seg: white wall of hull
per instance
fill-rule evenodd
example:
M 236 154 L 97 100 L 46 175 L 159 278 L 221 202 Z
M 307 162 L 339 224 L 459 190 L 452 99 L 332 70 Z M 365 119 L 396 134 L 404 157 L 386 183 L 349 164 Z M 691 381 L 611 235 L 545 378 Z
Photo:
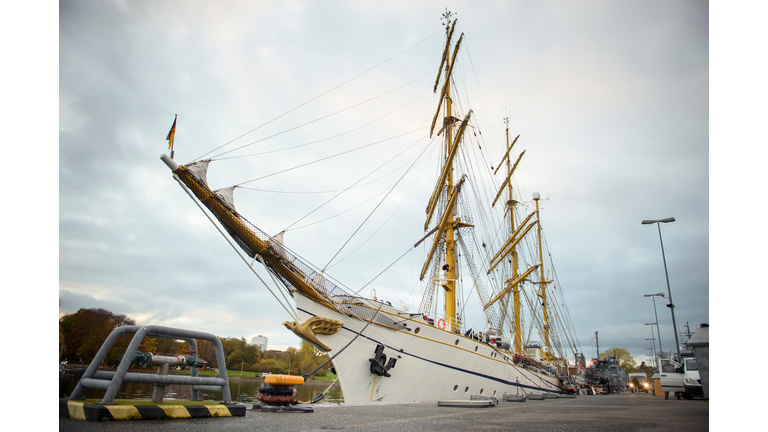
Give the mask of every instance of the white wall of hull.
M 385 306 L 380 313 L 403 321 L 413 331 L 393 330 L 373 324 L 333 361 L 346 402 L 355 403 L 381 401 L 427 401 L 469 399 L 472 394 L 501 397 L 504 393 L 511 394 L 561 392 L 557 378 L 512 365 L 503 358 L 504 354 L 495 350 L 488 345 L 430 325 L 417 318 L 412 320 L 395 314 L 393 309 Z M 332 356 L 337 353 L 362 330 L 366 322 L 343 315 L 322 306 L 295 292 L 295 299 L 301 322 L 317 315 L 343 322 L 344 327 L 334 335 L 317 335 L 319 340 L 333 349 L 328 354 Z M 391 358 L 397 358 L 395 366 L 389 370 L 390 378 L 371 374 L 369 359 L 373 357 L 377 344 L 383 344 L 387 362 Z

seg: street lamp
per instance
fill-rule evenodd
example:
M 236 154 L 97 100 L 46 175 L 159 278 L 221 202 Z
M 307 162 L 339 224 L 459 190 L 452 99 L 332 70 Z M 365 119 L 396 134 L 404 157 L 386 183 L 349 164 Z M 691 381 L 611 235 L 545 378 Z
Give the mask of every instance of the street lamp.
M 656 220 L 643 220 L 641 224 L 657 224 L 662 252 L 664 266 L 669 298 L 670 302 L 667 306 L 671 311 L 674 332 L 676 344 L 677 357 L 678 361 L 682 361 L 680 350 L 674 310 L 674 305 L 672 299 L 665 256 L 660 228 L 660 223 L 667 223 L 675 221 L 674 217 L 667 218 Z
M 664 352 L 663 351 L 662 342 L 661 342 L 659 326 L 658 325 L 658 319 L 657 312 L 655 304 L 655 296 L 659 296 L 663 298 L 665 297 L 663 293 L 658 293 L 654 294 L 647 294 L 643 296 L 646 297 L 651 297 L 653 301 L 655 318 L 656 318 L 657 333 L 659 341 L 660 349 L 660 353 Z

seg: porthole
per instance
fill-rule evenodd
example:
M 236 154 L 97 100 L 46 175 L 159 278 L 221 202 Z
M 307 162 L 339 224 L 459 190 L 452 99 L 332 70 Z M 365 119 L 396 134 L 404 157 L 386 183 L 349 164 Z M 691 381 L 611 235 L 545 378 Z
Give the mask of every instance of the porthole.
M 418 334 L 420 330 L 420 329 L 418 326 L 414 331 L 415 334 Z
M 479 351 L 478 350 L 478 346 L 475 347 L 475 352 Z
M 465 393 L 468 392 L 469 387 L 467 387 L 469 386 L 465 387 Z
M 458 346 L 459 342 L 458 338 L 455 342 L 455 345 Z
M 455 385 L 453 389 L 455 391 L 457 391 L 458 387 L 458 385 Z
M 484 390 L 482 388 L 480 391 L 480 395 L 482 395 Z
M 497 391 L 495 390 L 494 389 L 493 396 L 495 397 Z

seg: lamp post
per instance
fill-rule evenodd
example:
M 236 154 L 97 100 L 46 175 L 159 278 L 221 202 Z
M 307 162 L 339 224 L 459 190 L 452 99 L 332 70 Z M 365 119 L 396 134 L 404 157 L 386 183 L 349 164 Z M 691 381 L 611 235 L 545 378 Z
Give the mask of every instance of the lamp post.
M 645 323 L 645 325 L 650 325 L 651 327 L 651 333 L 652 339 L 649 340 L 655 341 L 655 339 L 653 333 L 653 326 L 656 325 L 658 329 L 658 324 L 657 322 L 655 323 Z M 654 356 L 654 361 L 655 365 L 657 363 L 656 359 L 655 342 L 653 342 Z
M 664 266 L 669 298 L 670 302 L 667 306 L 671 311 L 674 335 L 675 335 L 677 357 L 678 361 L 681 361 L 681 355 L 674 311 L 674 305 L 672 299 L 665 256 L 660 228 L 660 223 L 667 223 L 675 221 L 674 217 L 667 218 L 656 220 L 643 220 L 641 224 L 657 224 L 662 252 Z
M 651 337 L 653 338 L 647 338 L 645 339 L 651 341 L 651 348 L 652 358 L 654 358 L 656 357 L 655 348 L 655 344 L 654 342 L 655 338 Z
M 659 341 L 660 348 L 659 353 L 660 351 L 660 358 L 663 351 L 663 349 L 662 344 L 660 336 L 660 332 L 658 324 L 658 319 L 657 312 L 655 304 L 655 296 L 659 296 L 663 298 L 665 297 L 663 293 L 657 293 L 655 294 L 647 294 L 643 296 L 646 297 L 651 297 L 653 301 L 655 318 L 656 318 L 657 333 Z

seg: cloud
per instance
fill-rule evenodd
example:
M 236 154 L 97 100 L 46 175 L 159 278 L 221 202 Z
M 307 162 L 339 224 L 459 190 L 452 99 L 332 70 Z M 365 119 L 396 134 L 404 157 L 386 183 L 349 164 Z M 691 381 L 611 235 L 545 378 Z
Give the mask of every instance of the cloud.
M 163 139 L 177 113 L 176 161 L 185 163 L 206 154 L 218 156 L 209 169 L 211 187 L 226 187 L 378 141 L 383 143 L 320 163 L 248 183 L 234 192 L 238 210 L 264 231 L 275 235 L 334 196 L 320 191 L 345 189 L 400 151 L 418 144 L 358 186 L 292 227 L 335 218 L 286 233 L 286 244 L 307 260 L 324 267 L 380 200 L 364 201 L 392 186 L 427 144 L 422 132 L 384 140 L 429 125 L 437 99 L 431 90 L 444 38 L 439 18 L 446 5 L 431 2 L 359 3 L 270 2 L 219 4 L 74 1 L 60 5 L 59 30 L 59 313 L 71 313 L 82 307 L 102 307 L 153 324 L 189 327 L 227 337 L 268 335 L 271 346 L 298 345 L 298 339 L 280 325 L 288 316 L 175 182 L 157 156 L 168 149 Z M 483 2 L 476 10 L 459 1 L 448 8 L 459 12 L 459 30 L 466 34 L 456 79 L 465 91 L 456 94 L 457 111 L 475 110 L 468 141 L 486 166 L 498 164 L 505 145 L 503 117 L 510 117 L 510 135 L 522 134 L 513 154 L 527 150 L 515 181 L 522 205 L 532 212 L 531 192 L 542 192 L 541 219 L 559 283 L 583 350 L 589 358 L 595 331 L 599 331 L 601 347 L 622 346 L 643 360 L 653 304 L 643 294 L 667 290 L 656 229 L 639 224 L 642 219 L 675 216 L 678 222 L 661 227 L 679 326 L 709 321 L 709 56 L 707 7 L 698 3 L 636 3 L 595 2 L 595 8 L 559 3 Z M 424 207 L 436 177 L 438 152 L 435 145 L 396 189 L 332 262 L 328 272 L 351 290 L 418 307 L 425 284 L 418 280 L 423 249 L 408 250 L 423 235 Z M 672 340 L 671 320 L 667 308 L 657 304 L 663 340 Z M 415 83 L 296 130 L 285 131 L 393 90 L 426 75 Z M 306 105 L 299 106 L 382 62 L 380 66 Z M 467 312 L 468 325 L 484 327 L 482 314 Z M 462 297 L 480 305 L 468 281 Z M 225 150 L 251 143 L 243 150 L 220 156 Z M 367 285 L 399 257 L 396 265 Z M 224 160 L 252 152 L 262 155 Z M 277 153 L 265 152 L 314 143 Z

